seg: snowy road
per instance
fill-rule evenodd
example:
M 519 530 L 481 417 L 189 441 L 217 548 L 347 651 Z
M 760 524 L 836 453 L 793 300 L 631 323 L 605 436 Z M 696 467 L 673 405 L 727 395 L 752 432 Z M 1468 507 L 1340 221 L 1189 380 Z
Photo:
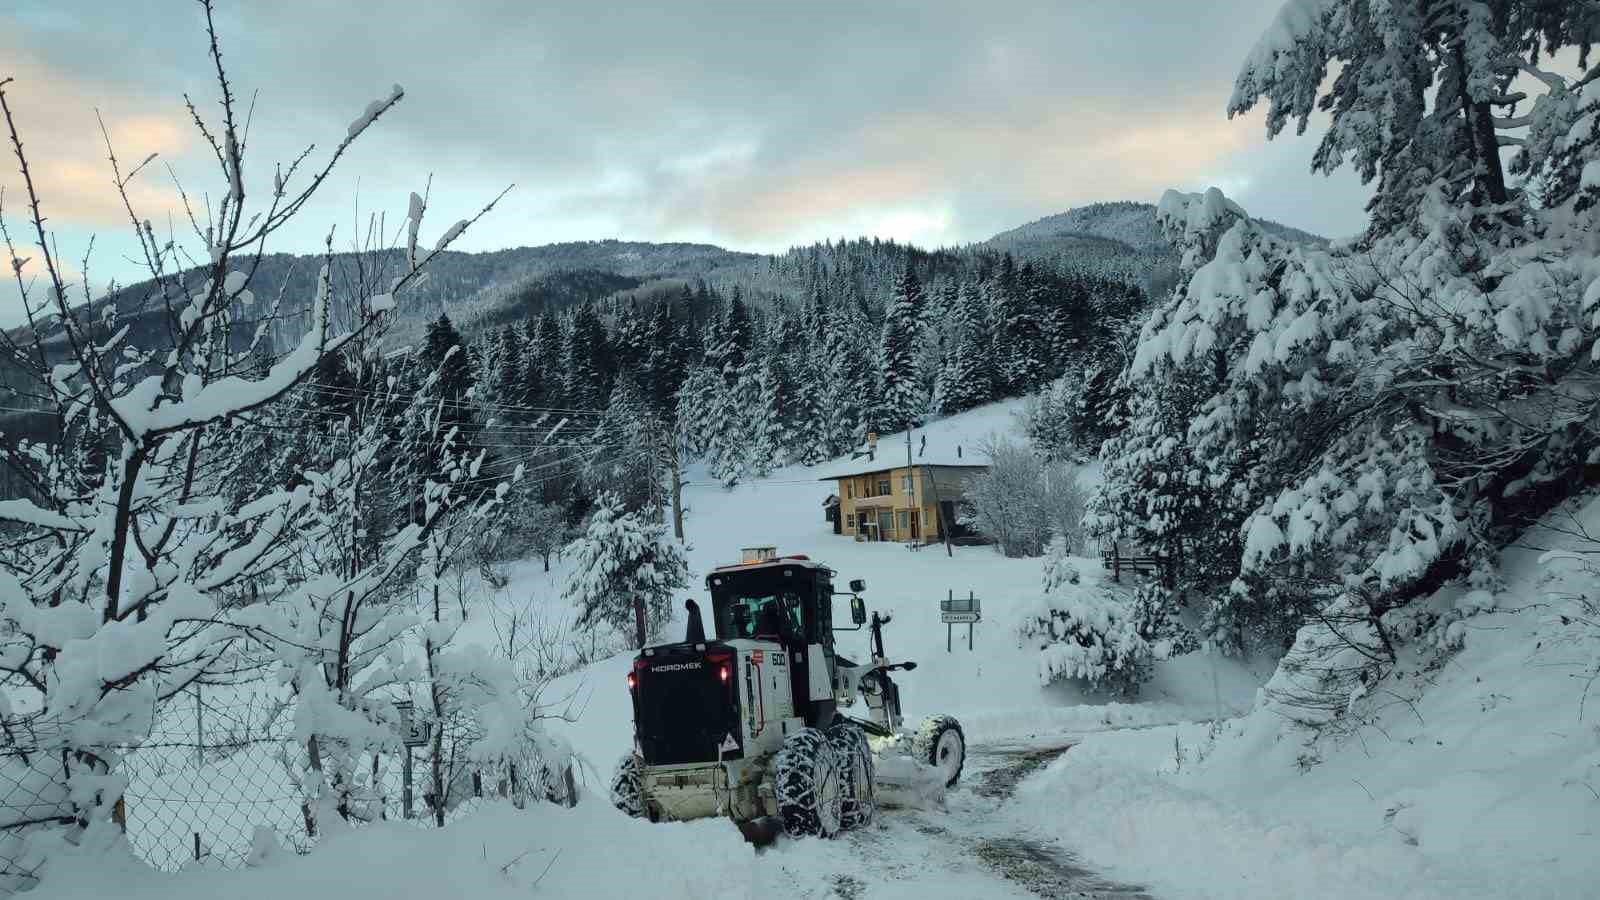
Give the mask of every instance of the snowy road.
M 972 746 L 960 785 L 948 795 L 945 810 L 883 810 L 871 829 L 848 833 L 835 842 L 785 841 L 758 856 L 758 884 L 768 884 L 794 897 L 858 900 L 899 897 L 1072 898 L 1150 898 L 1141 887 L 1112 882 L 1094 873 L 1057 841 L 1006 816 L 1006 804 L 1021 781 L 1068 750 L 1071 744 L 1060 741 Z

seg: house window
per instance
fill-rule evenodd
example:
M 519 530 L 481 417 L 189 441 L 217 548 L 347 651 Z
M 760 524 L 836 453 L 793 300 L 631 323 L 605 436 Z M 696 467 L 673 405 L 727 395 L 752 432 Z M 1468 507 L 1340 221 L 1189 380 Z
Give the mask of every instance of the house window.
M 909 533 L 909 512 L 901 510 L 898 514 L 898 528 L 901 533 Z
M 854 498 L 854 481 L 847 481 L 845 485 L 846 489 L 846 498 Z
M 853 529 L 855 526 L 855 514 L 847 514 L 845 523 L 847 528 Z
M 884 477 L 877 480 L 877 496 L 885 496 L 891 494 L 890 481 L 889 477 Z
M 902 476 L 902 490 L 906 493 L 912 493 L 912 477 L 910 474 Z

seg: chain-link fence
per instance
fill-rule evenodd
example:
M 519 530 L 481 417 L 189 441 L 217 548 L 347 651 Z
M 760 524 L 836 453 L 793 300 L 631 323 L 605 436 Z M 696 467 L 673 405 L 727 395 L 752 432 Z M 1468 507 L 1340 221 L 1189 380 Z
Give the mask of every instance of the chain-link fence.
M 231 689 L 193 692 L 164 706 L 147 741 L 120 754 L 111 772 L 125 782 L 120 804 L 108 814 L 121 823 L 135 855 L 164 872 L 196 868 L 236 868 L 273 849 L 305 853 L 315 844 L 315 822 L 300 783 L 307 769 L 307 746 L 294 736 L 293 707 L 267 690 Z M 22 838 L 32 829 L 72 824 L 72 811 L 59 761 L 26 756 L 13 747 L 0 752 L 0 895 L 28 887 L 40 861 L 29 856 Z M 344 810 L 353 824 L 382 820 L 410 821 L 423 828 L 438 824 L 431 793 L 430 747 L 413 750 L 363 754 Z M 451 765 L 444 818 L 447 824 L 470 812 L 486 797 L 501 795 L 520 803 L 528 797 L 566 803 L 576 802 L 575 788 L 569 768 L 554 776 L 538 760 L 486 771 L 470 765 Z M 444 730 L 442 753 L 448 757 L 460 735 Z M 406 777 L 408 755 L 413 777 Z
M 68 761 L 37 753 L 17 735 L 6 734 L 7 744 L 0 752 L 0 895 L 32 886 L 42 860 L 28 850 L 25 839 L 31 831 L 72 823 L 66 787 L 65 767 Z

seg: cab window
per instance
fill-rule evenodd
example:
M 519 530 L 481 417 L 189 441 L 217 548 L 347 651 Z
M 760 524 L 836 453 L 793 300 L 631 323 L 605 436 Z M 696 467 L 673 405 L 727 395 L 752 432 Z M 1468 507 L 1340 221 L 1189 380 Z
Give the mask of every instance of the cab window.
M 804 639 L 804 611 L 801 597 L 792 591 L 766 595 L 739 597 L 729 606 L 729 624 L 734 637 L 748 638 L 763 637 L 784 637 L 794 639 Z

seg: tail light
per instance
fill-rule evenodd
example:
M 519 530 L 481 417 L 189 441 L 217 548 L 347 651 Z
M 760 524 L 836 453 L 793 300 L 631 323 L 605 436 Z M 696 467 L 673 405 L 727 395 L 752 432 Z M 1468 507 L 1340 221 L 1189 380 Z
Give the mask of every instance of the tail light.
M 633 662 L 632 671 L 627 674 L 626 678 L 629 689 L 632 690 L 637 687 L 639 674 L 648 669 L 648 662 L 642 658 L 636 658 Z
M 732 654 L 723 652 L 724 653 L 707 653 L 706 658 L 707 662 L 716 669 L 719 681 L 725 684 L 730 682 L 732 674 Z
M 627 684 L 629 689 L 632 690 L 636 689 L 637 685 L 637 677 L 635 673 L 629 672 L 626 677 Z

